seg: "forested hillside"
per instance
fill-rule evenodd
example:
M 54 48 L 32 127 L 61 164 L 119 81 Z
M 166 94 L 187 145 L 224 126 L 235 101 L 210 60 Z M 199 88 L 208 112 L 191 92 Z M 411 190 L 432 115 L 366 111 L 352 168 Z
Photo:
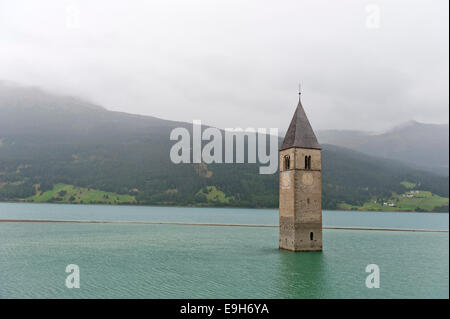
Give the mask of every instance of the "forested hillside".
M 81 203 L 232 206 L 253 207 L 278 207 L 278 174 L 268 175 L 258 175 L 259 164 L 174 164 L 170 161 L 169 151 L 174 142 L 169 139 L 170 131 L 176 127 L 191 128 L 189 124 L 109 111 L 101 107 L 74 98 L 51 95 L 38 89 L 0 85 L 0 201 L 17 201 Z M 357 207 L 378 198 L 389 198 L 394 194 L 401 194 L 408 191 L 407 185 L 414 185 L 421 190 L 428 191 L 445 201 L 438 201 L 430 210 L 448 210 L 448 178 L 413 169 L 397 161 L 384 160 L 332 145 L 323 145 L 323 208 L 335 209 L 345 204 Z

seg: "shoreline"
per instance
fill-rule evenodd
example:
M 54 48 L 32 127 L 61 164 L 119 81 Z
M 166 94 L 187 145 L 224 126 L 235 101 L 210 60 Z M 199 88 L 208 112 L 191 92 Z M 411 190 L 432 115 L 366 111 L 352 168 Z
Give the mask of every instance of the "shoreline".
M 115 204 L 93 203 L 78 203 L 44 202 L 20 201 L 0 201 L 0 204 L 4 203 L 19 204 L 36 204 L 59 205 L 71 205 L 94 206 L 107 206 L 118 207 L 122 206 L 129 207 L 171 207 L 194 208 L 204 208 L 227 209 L 249 209 L 258 210 L 278 210 L 278 207 L 271 208 L 267 207 L 256 207 L 234 206 L 206 206 L 198 205 L 200 206 L 192 205 L 161 205 L 139 204 Z M 333 209 L 322 209 L 328 211 L 339 211 L 366 212 L 395 213 L 404 213 L 402 212 L 411 213 L 444 214 L 449 214 L 450 212 L 440 211 L 425 211 L 421 212 L 408 210 L 358 210 Z
M 276 225 L 246 224 L 228 224 L 206 223 L 169 222 L 156 222 L 134 221 L 117 221 L 95 220 L 60 220 L 28 219 L 0 219 L 0 223 L 70 223 L 93 224 L 123 224 L 134 225 L 132 224 L 141 225 L 167 225 L 190 226 L 231 227 L 240 227 L 263 228 L 280 228 Z M 378 231 L 388 231 L 411 232 L 424 232 L 443 233 L 447 233 L 450 231 L 448 230 L 413 229 L 389 228 L 363 227 L 352 227 L 330 226 L 324 226 L 323 229 L 328 230 L 345 230 Z

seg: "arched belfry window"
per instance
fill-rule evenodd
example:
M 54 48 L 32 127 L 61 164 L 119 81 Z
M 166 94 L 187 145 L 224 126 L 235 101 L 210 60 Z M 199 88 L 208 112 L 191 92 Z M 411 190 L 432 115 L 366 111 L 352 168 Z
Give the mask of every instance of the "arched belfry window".
M 291 156 L 287 155 L 285 156 L 284 157 L 284 169 L 286 170 L 290 169 L 290 157 Z

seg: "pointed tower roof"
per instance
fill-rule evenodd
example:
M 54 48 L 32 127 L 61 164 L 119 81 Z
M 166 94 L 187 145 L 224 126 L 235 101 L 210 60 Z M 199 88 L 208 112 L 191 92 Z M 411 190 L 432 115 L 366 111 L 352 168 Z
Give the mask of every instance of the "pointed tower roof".
M 321 149 L 310 123 L 302 106 L 300 96 L 298 104 L 295 112 L 285 136 L 283 143 L 280 150 L 283 150 L 294 147 L 316 149 Z

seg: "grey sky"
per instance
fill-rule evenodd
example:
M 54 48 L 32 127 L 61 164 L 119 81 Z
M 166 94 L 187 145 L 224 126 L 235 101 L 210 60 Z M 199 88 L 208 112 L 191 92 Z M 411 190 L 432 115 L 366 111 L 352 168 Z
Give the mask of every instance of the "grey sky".
M 303 103 L 313 126 L 318 129 L 332 128 L 347 129 L 383 130 L 412 119 L 426 122 L 449 123 L 448 84 L 448 0 L 364 1 L 360 0 L 300 1 L 232 0 L 128 1 L 0 0 L 0 79 L 38 86 L 60 93 L 81 96 L 111 109 L 184 121 L 199 119 L 208 124 L 220 127 L 278 127 L 286 130 L 297 103 L 298 82 L 302 81 Z

